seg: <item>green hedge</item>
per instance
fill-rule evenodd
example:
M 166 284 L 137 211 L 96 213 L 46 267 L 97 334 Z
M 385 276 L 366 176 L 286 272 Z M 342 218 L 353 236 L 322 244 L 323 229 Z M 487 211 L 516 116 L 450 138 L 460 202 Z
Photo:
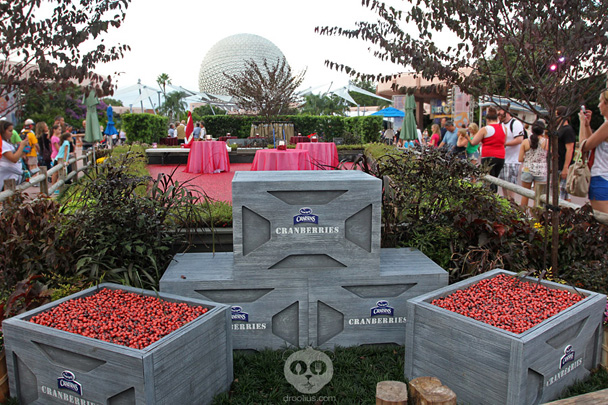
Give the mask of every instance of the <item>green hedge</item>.
M 140 141 L 138 142 L 149 143 L 158 142 L 160 138 L 166 137 L 168 130 L 168 118 L 162 116 L 145 113 L 127 113 L 121 115 L 124 129 L 128 136 L 129 142 Z
M 305 135 L 317 132 L 327 141 L 332 141 L 335 137 L 352 138 L 359 143 L 365 143 L 379 140 L 379 133 L 382 129 L 382 117 L 378 116 L 354 117 L 298 115 L 278 116 L 275 121 L 285 121 L 293 123 L 295 132 Z M 251 125 L 263 122 L 263 117 L 251 116 L 223 115 L 199 116 L 194 114 L 192 118 L 196 121 L 203 121 L 208 134 L 218 137 L 229 133 L 240 138 L 250 137 Z

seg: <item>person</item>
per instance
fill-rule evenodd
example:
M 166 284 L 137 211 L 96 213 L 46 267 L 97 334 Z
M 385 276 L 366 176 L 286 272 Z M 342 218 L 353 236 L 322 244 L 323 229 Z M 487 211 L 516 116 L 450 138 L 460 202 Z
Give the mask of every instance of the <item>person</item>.
M 547 180 L 547 153 L 549 142 L 543 137 L 545 130 L 545 126 L 544 121 L 537 120 L 533 125 L 531 134 L 528 139 L 524 139 L 520 147 L 519 160 L 522 164 L 521 185 L 527 189 L 531 189 L 532 183 L 537 184 L 545 184 Z M 528 205 L 528 197 L 522 196 L 521 201 L 521 206 L 527 209 Z
M 469 138 L 466 129 L 462 128 L 457 130 L 457 134 L 458 132 L 457 145 L 453 149 L 453 154 L 457 157 L 461 159 L 466 159 L 466 149 L 469 142 Z
M 168 138 L 174 138 L 176 137 L 175 128 L 174 124 L 170 124 L 168 132 Z
M 119 130 L 119 134 L 120 144 L 123 145 L 124 145 L 126 141 L 126 133 L 122 128 Z
M 468 126 L 467 138 L 468 136 L 468 141 L 466 151 L 467 155 L 467 159 L 474 165 L 478 164 L 480 154 L 479 149 L 479 145 L 471 145 L 471 138 L 475 136 L 479 130 L 478 124 L 472 123 Z
M 0 123 L 1 151 L 2 154 L 0 158 L 0 191 L 3 190 L 5 180 L 10 179 L 15 180 L 17 184 L 21 183 L 24 179 L 24 174 L 21 159 L 25 154 L 24 150 L 29 144 L 29 140 L 27 137 L 19 142 L 17 145 L 11 143 L 10 141 L 13 134 L 13 124 L 9 121 L 3 119 Z
M 433 147 L 438 147 L 440 142 L 441 137 L 440 132 L 440 127 L 438 124 L 434 124 L 431 126 L 431 130 L 432 134 L 430 140 L 429 145 Z
M 52 150 L 51 157 L 51 161 L 54 161 L 59 151 L 60 143 L 61 130 L 61 126 L 57 124 L 55 124 L 52 128 L 50 141 Z
M 440 145 L 442 141 L 443 142 L 444 137 L 447 130 L 446 126 L 447 122 L 447 118 L 446 117 L 442 117 L 440 121 L 440 139 L 439 143 Z
M 200 123 L 198 122 L 197 121 L 195 127 L 193 130 L 193 138 L 194 140 L 198 140 L 200 137 L 201 132 Z
M 571 201 L 570 197 L 566 190 L 566 180 L 570 163 L 571 165 L 574 152 L 574 147 L 576 140 L 576 135 L 572 127 L 569 122 L 569 117 L 566 116 L 567 110 L 566 106 L 559 106 L 556 110 L 556 115 L 558 118 L 558 128 L 557 132 L 558 140 L 558 173 L 560 173 L 560 199 L 567 201 Z
M 507 139 L 505 146 L 505 162 L 499 178 L 513 184 L 518 184 L 518 178 L 520 170 L 519 153 L 521 144 L 524 138 L 524 128 L 522 123 L 514 118 L 508 108 L 504 107 L 498 111 L 499 117 L 504 125 Z M 502 190 L 504 196 L 511 199 L 515 198 L 513 192 L 504 188 Z
M 201 126 L 201 130 L 200 137 L 202 139 L 204 139 L 207 133 L 206 134 L 206 129 L 203 121 L 200 122 Z
M 72 136 L 70 132 L 66 132 L 61 135 L 60 140 L 60 145 L 59 150 L 55 158 L 56 164 L 65 163 L 69 158 L 70 151 L 70 147 L 72 140 Z
M 186 121 L 182 120 L 175 130 L 176 134 L 176 136 L 178 139 L 178 143 L 183 144 L 185 141 L 185 128 L 186 130 L 185 122 Z
M 52 151 L 51 142 L 49 136 L 49 130 L 48 126 L 46 122 L 40 122 L 36 124 L 35 132 L 37 136 L 38 144 L 40 147 L 39 161 L 38 162 L 39 166 L 44 166 L 50 169 L 51 167 L 52 157 L 51 159 Z
M 471 140 L 472 145 L 482 144 L 481 155 L 481 164 L 490 166 L 490 170 L 489 175 L 497 177 L 503 168 L 505 155 L 505 150 L 506 134 L 501 123 L 499 121 L 497 110 L 493 107 L 489 107 L 486 116 L 487 125 L 479 130 L 475 136 Z M 491 183 L 490 188 L 497 193 L 497 185 Z
M 31 147 L 30 151 L 26 153 L 25 162 L 29 170 L 32 175 L 39 171 L 38 164 L 38 154 L 40 150 L 36 136 L 33 131 L 35 123 L 32 119 L 27 119 L 24 123 L 23 128 L 20 133 L 21 139 L 27 138 Z
M 445 126 L 446 130 L 442 138 L 442 140 L 439 146 L 441 148 L 446 146 L 448 151 L 452 151 L 457 145 L 458 135 L 457 130 L 453 122 L 454 121 L 446 121 Z
M 395 140 L 395 132 L 389 124 L 389 127 L 385 130 L 384 135 L 385 138 L 388 139 L 392 139 L 390 140 L 394 143 L 393 144 L 397 145 L 397 143 Z
M 604 118 L 604 122 L 594 133 L 590 126 L 591 114 L 591 110 L 581 111 L 579 115 L 581 122 L 581 129 L 580 131 L 581 141 L 586 141 L 582 147 L 582 152 L 587 152 L 595 149 L 593 164 L 591 168 L 591 177 L 589 189 L 589 198 L 592 208 L 603 213 L 608 213 L 608 90 L 601 92 L 598 106 L 600 113 Z

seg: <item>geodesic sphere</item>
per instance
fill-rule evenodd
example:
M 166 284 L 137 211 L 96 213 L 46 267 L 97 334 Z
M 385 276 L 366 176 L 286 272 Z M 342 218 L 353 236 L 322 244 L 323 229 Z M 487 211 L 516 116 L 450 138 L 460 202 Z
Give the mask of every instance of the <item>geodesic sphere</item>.
M 244 71 L 246 67 L 245 61 L 253 60 L 261 67 L 265 58 L 270 66 L 274 65 L 285 57 L 280 49 L 270 41 L 260 36 L 252 34 L 237 34 L 225 38 L 217 42 L 206 54 L 201 64 L 199 75 L 199 91 L 214 94 L 227 95 L 226 88 L 228 80 L 223 73 L 230 75 L 234 75 Z

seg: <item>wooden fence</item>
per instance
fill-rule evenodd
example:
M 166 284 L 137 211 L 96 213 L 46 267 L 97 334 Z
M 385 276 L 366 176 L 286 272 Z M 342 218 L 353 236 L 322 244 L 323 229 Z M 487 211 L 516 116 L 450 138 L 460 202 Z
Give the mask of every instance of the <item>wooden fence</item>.
M 4 185 L 4 191 L 0 192 L 0 204 L 8 198 L 33 186 L 39 185 L 40 194 L 51 195 L 62 187 L 70 180 L 77 180 L 79 173 L 87 170 L 95 164 L 95 152 L 92 150 L 86 154 L 75 158 L 70 158 L 67 162 L 56 165 L 49 170 L 45 167 L 40 167 L 40 171 L 27 182 L 17 185 L 14 180 L 5 180 Z M 50 185 L 48 179 L 52 175 L 58 172 L 58 179 L 54 184 Z M 67 170 L 68 165 L 72 167 L 72 170 L 68 175 Z M 78 162 L 83 161 L 82 167 L 78 168 Z

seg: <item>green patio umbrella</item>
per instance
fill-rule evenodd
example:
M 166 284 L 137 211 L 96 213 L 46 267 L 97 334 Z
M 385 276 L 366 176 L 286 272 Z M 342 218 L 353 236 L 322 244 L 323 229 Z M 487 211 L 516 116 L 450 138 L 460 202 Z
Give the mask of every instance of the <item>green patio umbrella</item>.
M 417 127 L 415 118 L 414 114 L 415 104 L 415 99 L 413 95 L 407 95 L 405 102 L 405 114 L 402 128 L 400 134 L 400 139 L 407 141 L 413 141 L 418 139 L 417 132 Z
M 95 90 L 91 90 L 88 96 L 84 102 L 87 107 L 86 120 L 86 124 L 84 140 L 85 142 L 92 143 L 98 142 L 102 140 L 100 126 L 98 119 L 97 106 L 99 103 L 99 101 L 95 94 Z

